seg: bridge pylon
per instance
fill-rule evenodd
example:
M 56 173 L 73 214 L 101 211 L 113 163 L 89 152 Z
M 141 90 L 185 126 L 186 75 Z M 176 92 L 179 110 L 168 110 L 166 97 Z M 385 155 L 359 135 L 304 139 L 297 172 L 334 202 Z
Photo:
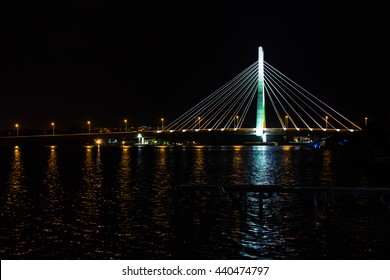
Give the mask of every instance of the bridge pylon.
M 261 136 L 263 142 L 266 142 L 266 136 L 264 130 L 266 126 L 265 105 L 264 79 L 264 55 L 263 48 L 260 46 L 258 49 L 258 73 L 257 96 L 257 103 L 256 126 L 256 136 Z

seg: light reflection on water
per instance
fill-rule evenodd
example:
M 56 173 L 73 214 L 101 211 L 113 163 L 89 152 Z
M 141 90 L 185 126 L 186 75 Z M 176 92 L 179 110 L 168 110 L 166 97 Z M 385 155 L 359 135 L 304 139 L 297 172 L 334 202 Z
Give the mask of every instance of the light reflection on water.
M 103 218 L 102 208 L 104 200 L 103 191 L 103 183 L 102 166 L 100 148 L 97 148 L 86 146 L 84 150 L 84 160 L 81 172 L 82 175 L 80 188 L 74 202 L 74 207 L 75 219 L 72 227 L 74 238 L 72 241 L 74 247 L 79 249 L 87 258 L 92 258 L 99 255 L 102 252 L 107 250 L 102 249 L 106 240 L 104 235 L 105 231 L 105 222 Z M 111 252 L 107 252 L 109 258 Z
M 130 253 L 126 251 L 127 246 L 126 245 L 134 242 L 135 236 L 135 231 L 134 226 L 135 221 L 134 214 L 135 210 L 133 205 L 135 204 L 135 188 L 131 186 L 135 186 L 134 180 L 132 176 L 132 158 L 130 157 L 130 153 L 129 148 L 122 148 L 121 158 L 118 166 L 117 181 L 117 190 L 116 201 L 118 208 L 117 217 L 118 223 L 118 227 L 116 233 L 118 239 L 118 243 L 117 247 L 121 256 L 121 250 L 125 254 Z
M 206 184 L 208 180 L 206 166 L 205 157 L 204 153 L 205 153 L 204 149 L 201 147 L 195 149 L 195 157 L 193 160 L 193 167 L 192 169 L 193 171 L 191 175 L 190 180 L 195 184 Z
M 171 175 L 168 169 L 168 157 L 166 149 L 159 149 L 157 152 L 157 158 L 155 162 L 155 167 L 156 173 L 153 179 L 154 188 L 151 194 L 151 201 L 150 201 L 152 208 L 152 227 L 149 231 L 153 233 L 152 240 L 154 241 L 152 245 L 153 247 L 151 251 L 156 251 L 159 256 L 172 257 L 168 247 L 173 237 L 173 231 L 171 218 L 173 214 L 172 203 L 172 189 L 170 185 L 170 177 Z
M 12 152 L 13 153 L 10 165 L 10 170 L 9 177 L 6 184 L 0 184 L 6 188 L 2 200 L 3 204 L 1 225 L 2 229 L 2 240 L 7 239 L 11 240 L 1 247 L 1 254 L 11 258 L 22 258 L 27 255 L 32 251 L 30 244 L 28 244 L 29 228 L 31 225 L 31 202 L 28 188 L 25 183 L 25 173 L 23 163 L 22 150 L 17 146 L 15 146 Z
M 49 154 L 46 165 L 46 172 L 42 181 L 43 189 L 40 195 L 40 199 L 42 207 L 41 215 L 33 216 L 37 224 L 42 226 L 39 230 L 42 232 L 42 251 L 44 247 L 47 251 L 47 257 L 55 256 L 64 250 L 64 243 L 61 236 L 65 230 L 65 216 L 64 195 L 60 179 L 60 176 L 58 166 L 58 156 L 55 146 L 50 146 Z
M 257 193 L 248 193 L 245 201 L 222 192 L 209 192 L 197 193 L 183 192 L 179 186 L 183 184 L 215 184 L 220 185 L 243 184 L 315 185 L 338 186 L 369 186 L 388 183 L 389 166 L 371 166 L 356 153 L 325 150 L 317 151 L 291 146 L 272 147 L 220 146 L 202 146 L 191 148 L 178 148 L 102 147 L 88 146 L 83 148 L 67 147 L 48 147 L 36 149 L 16 148 L 0 152 L 0 167 L 9 169 L 9 174 L 0 171 L 1 218 L 0 247 L 2 258 L 144 259 L 227 259 L 253 258 L 258 259 L 389 258 L 390 253 L 383 249 L 390 244 L 390 215 L 388 211 L 369 198 L 344 200 L 331 206 L 322 204 L 315 209 L 311 202 L 295 194 L 275 194 L 265 198 L 261 212 Z

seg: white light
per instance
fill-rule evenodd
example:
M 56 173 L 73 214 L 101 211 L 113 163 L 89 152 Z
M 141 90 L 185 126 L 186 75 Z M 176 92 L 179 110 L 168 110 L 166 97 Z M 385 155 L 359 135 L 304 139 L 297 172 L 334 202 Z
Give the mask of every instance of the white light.
M 224 131 L 225 129 L 226 128 L 221 128 L 221 131 Z
M 211 128 L 207 130 L 209 131 L 213 130 L 211 129 Z
M 354 132 L 354 129 L 349 129 L 350 132 Z
M 173 130 L 168 131 L 171 133 L 175 131 Z
M 263 128 L 258 128 L 260 129 L 256 128 L 255 131 L 255 135 L 258 136 L 262 136 L 264 131 L 263 132 Z
M 341 129 L 336 129 L 337 132 L 341 131 L 339 130 Z
M 186 129 L 183 129 L 182 132 L 186 132 Z
M 137 136 L 137 138 L 142 138 L 142 135 L 139 133 Z
M 195 129 L 196 132 L 200 131 L 198 130 L 200 129 Z

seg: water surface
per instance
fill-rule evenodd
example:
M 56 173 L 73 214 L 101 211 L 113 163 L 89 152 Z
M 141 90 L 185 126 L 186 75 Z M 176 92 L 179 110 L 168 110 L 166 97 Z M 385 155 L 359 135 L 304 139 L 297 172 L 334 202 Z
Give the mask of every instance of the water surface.
M 390 243 L 390 211 L 374 197 L 337 197 L 333 203 L 323 202 L 314 207 L 310 198 L 300 196 L 296 194 L 275 194 L 264 200 L 263 210 L 259 211 L 258 195 L 254 193 L 247 195 L 247 201 L 233 199 L 223 192 L 197 193 L 183 192 L 179 186 L 186 184 L 220 184 L 224 185 L 257 184 L 274 184 L 288 186 L 310 185 L 344 187 L 388 187 L 390 166 L 384 163 L 371 162 L 364 153 L 357 151 L 312 150 L 303 147 L 285 146 L 274 147 L 260 146 L 207 146 L 174 148 L 168 147 L 116 147 L 98 146 L 71 147 L 59 146 L 55 147 L 0 147 L 0 199 L 1 205 L 0 254 L 2 259 L 388 259 Z

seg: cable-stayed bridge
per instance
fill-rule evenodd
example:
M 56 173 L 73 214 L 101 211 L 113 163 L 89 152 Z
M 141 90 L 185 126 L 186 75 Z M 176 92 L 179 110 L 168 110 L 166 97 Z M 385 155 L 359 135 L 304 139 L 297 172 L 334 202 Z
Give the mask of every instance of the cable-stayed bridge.
M 90 143 L 99 143 L 108 142 L 114 139 L 119 143 L 135 142 L 143 144 L 145 139 L 151 140 L 157 138 L 172 141 L 195 142 L 200 139 L 220 139 L 228 143 L 231 135 L 248 136 L 252 139 L 260 140 L 265 143 L 268 136 L 279 135 L 300 136 L 307 132 L 319 135 L 334 133 L 361 131 L 360 127 L 284 74 L 268 63 L 263 58 L 263 49 L 259 47 L 259 59 L 225 84 L 166 126 L 162 123 L 160 128 L 139 131 L 110 132 L 98 133 L 54 134 L 54 126 L 52 135 L 33 135 L 0 137 L 0 143 L 46 142 L 49 144 L 76 141 L 80 140 Z M 273 124 L 277 123 L 279 125 L 272 127 L 267 126 L 267 119 L 271 119 Z M 254 127 L 247 126 L 247 119 L 251 119 Z
M 263 59 L 264 55 L 262 47 L 259 47 L 259 59 L 236 76 L 169 124 L 162 128 L 161 132 L 195 132 L 220 130 L 225 131 L 249 132 L 261 137 L 262 141 L 266 141 L 266 135 L 279 132 L 297 131 L 346 132 L 361 131 L 360 127 L 284 74 L 268 63 Z M 256 107 L 256 128 L 245 128 L 244 123 L 254 103 Z M 281 126 L 271 128 L 267 126 L 266 120 L 272 113 Z

